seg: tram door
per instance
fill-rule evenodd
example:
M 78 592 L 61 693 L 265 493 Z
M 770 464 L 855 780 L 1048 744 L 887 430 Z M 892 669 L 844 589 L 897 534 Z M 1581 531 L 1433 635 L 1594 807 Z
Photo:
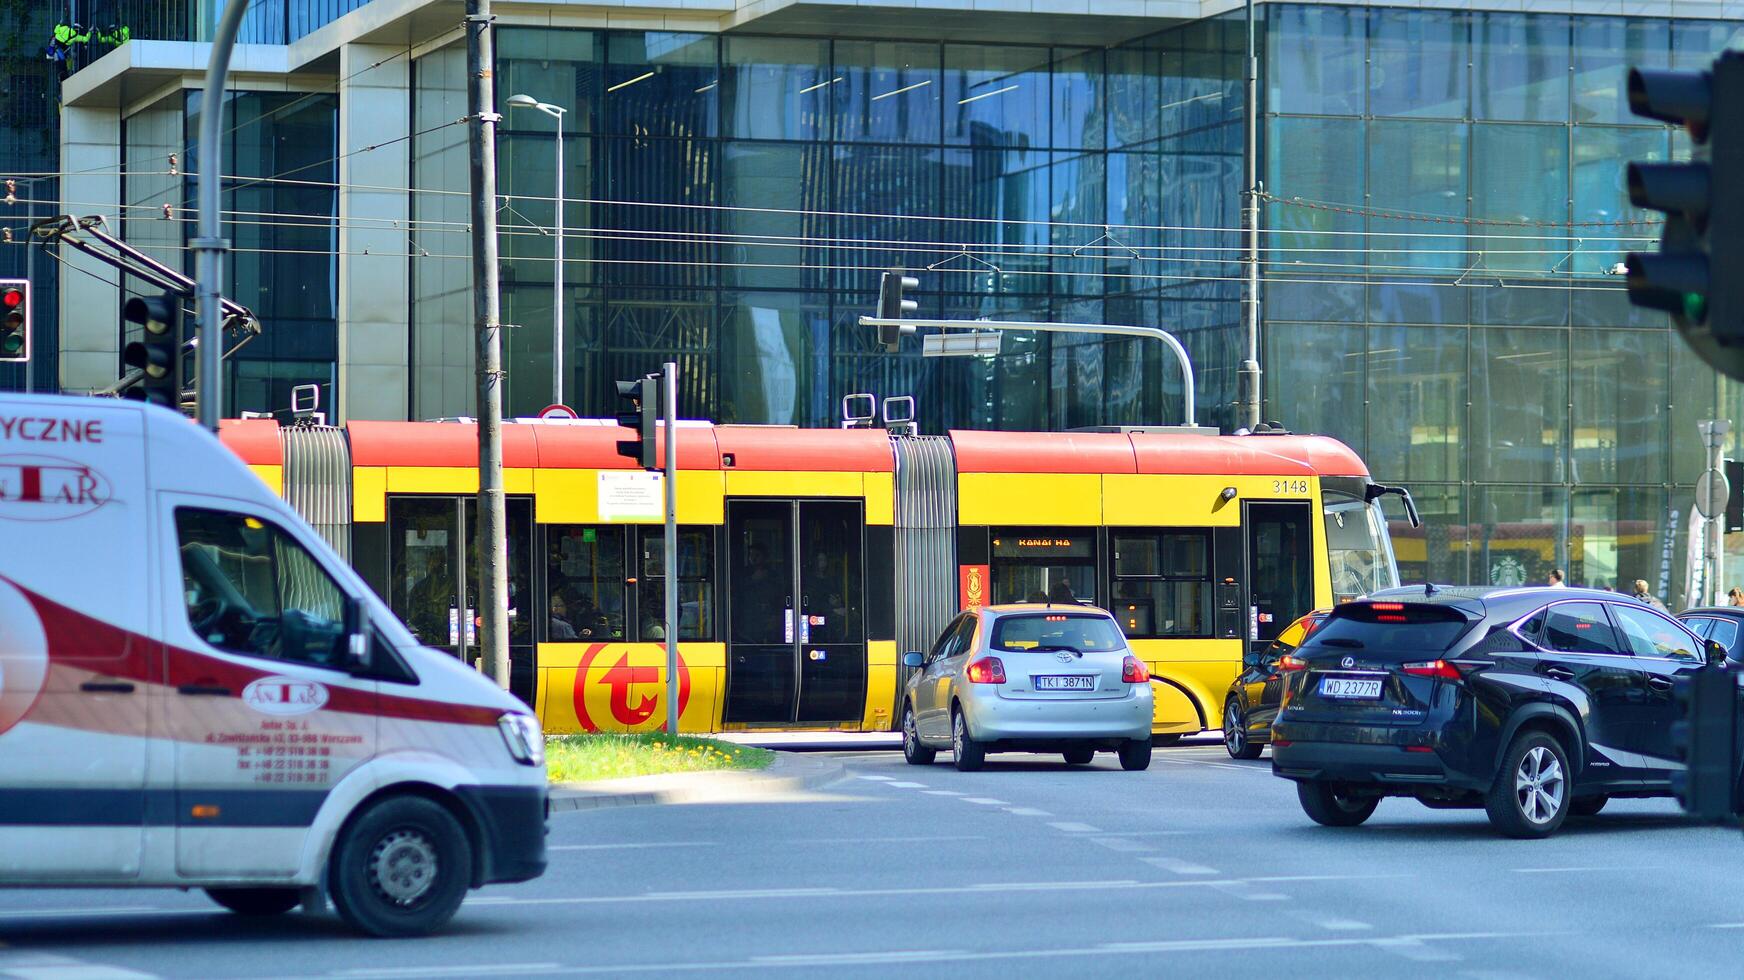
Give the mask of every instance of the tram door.
M 390 606 L 422 643 L 449 653 L 472 665 L 478 659 L 477 603 L 479 588 L 476 497 L 391 497 L 388 502 Z M 505 501 L 508 521 L 508 554 L 510 655 L 514 693 L 530 700 L 533 660 L 532 524 L 530 499 L 516 496 Z
M 1313 609 L 1313 507 L 1307 503 L 1254 502 L 1246 504 L 1246 528 L 1248 537 L 1249 609 L 1248 638 L 1253 649 L 1264 648 L 1297 618 Z
M 736 500 L 727 502 L 728 556 L 728 671 L 724 721 L 731 723 L 795 723 L 830 724 L 860 720 L 864 712 L 866 652 L 863 618 L 863 504 L 859 501 L 809 501 Z

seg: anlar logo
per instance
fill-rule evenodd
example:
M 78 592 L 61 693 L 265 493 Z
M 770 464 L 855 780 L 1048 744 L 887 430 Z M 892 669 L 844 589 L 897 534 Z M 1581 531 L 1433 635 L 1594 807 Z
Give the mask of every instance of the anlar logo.
M 282 676 L 272 676 L 256 680 L 245 687 L 242 694 L 242 701 L 255 711 L 274 716 L 291 716 L 305 714 L 318 710 L 326 705 L 329 697 L 327 688 L 320 683 Z
M 80 463 L 48 456 L 17 455 L 0 457 L 0 519 L 31 521 L 53 521 L 79 517 L 96 510 L 109 502 L 113 494 L 111 483 L 93 468 Z
M 33 708 L 43 689 L 49 665 L 47 636 L 32 603 L 21 591 L 8 582 L 0 579 L 0 734 L 5 732 L 20 722 Z

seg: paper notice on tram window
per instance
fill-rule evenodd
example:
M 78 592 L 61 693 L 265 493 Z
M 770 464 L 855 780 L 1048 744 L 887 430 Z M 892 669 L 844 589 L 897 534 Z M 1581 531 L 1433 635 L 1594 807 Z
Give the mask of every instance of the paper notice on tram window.
M 645 472 L 601 471 L 598 475 L 598 514 L 601 522 L 626 522 L 664 519 L 664 500 L 662 474 Z

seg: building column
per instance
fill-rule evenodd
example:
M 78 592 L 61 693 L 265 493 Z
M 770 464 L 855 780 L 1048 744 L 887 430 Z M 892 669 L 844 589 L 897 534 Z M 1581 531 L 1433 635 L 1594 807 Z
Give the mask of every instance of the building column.
M 81 393 L 115 384 L 120 374 L 120 296 L 118 271 L 70 247 L 59 250 L 59 384 L 65 393 Z M 88 108 L 63 106 L 60 145 L 61 198 L 78 216 L 100 214 L 113 221 L 110 232 L 119 233 L 121 178 L 120 112 L 115 108 Z
M 338 131 L 338 390 L 334 401 L 338 420 L 403 420 L 409 418 L 409 235 L 410 198 L 407 190 L 410 153 L 410 62 L 402 47 L 349 43 L 340 49 Z

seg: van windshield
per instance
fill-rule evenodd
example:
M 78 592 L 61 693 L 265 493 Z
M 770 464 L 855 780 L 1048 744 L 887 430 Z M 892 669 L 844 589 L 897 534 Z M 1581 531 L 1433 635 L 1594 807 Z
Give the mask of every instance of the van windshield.
M 995 623 L 990 648 L 995 651 L 1016 652 L 1039 650 L 1068 650 L 1082 652 L 1104 652 L 1120 650 L 1125 646 L 1124 638 L 1113 620 L 1102 616 L 1044 613 L 1000 616 Z

